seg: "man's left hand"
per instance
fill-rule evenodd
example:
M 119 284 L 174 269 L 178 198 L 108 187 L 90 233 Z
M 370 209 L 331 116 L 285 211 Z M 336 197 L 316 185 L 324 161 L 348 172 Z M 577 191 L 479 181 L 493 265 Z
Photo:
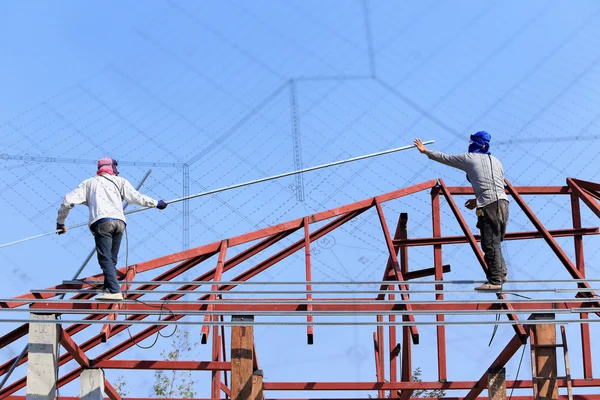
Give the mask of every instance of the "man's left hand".
M 58 235 L 62 235 L 62 234 L 66 233 L 67 229 L 65 225 L 63 224 L 58 224 L 57 222 L 56 227 L 57 233 Z

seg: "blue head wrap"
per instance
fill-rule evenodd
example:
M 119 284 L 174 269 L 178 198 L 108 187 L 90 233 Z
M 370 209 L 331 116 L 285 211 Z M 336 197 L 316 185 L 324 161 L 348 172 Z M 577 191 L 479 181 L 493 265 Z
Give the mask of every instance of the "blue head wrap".
M 480 131 L 470 136 L 470 141 L 468 149 L 468 152 L 471 153 L 492 154 L 489 151 L 489 143 L 491 139 L 491 135 L 484 131 Z

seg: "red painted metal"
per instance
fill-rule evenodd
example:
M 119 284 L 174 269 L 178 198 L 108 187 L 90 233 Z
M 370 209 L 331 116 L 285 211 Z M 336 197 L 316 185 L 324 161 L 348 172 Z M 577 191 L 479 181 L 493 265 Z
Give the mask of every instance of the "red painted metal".
M 567 184 L 588 207 L 600 218 L 600 206 L 596 200 L 584 189 L 588 188 L 592 188 L 592 190 L 599 190 L 597 185 L 590 182 L 587 182 L 570 178 L 567 178 Z
M 228 246 L 227 241 L 222 241 L 220 245 L 219 256 L 217 261 L 217 265 L 215 270 L 214 281 L 219 283 L 222 279 L 224 263 Z M 206 345 L 209 332 L 209 325 L 203 325 L 201 332 L 201 343 Z M 211 294 L 209 298 L 212 302 L 217 298 L 216 294 Z M 217 284 L 213 283 L 211 290 L 215 292 L 218 288 Z M 212 304 L 207 307 L 207 311 L 212 311 L 214 306 Z M 207 314 L 204 320 L 208 322 L 211 317 L 210 314 Z M 220 394 L 220 391 L 215 392 Z
M 587 379 L 593 378 L 590 331 L 589 324 L 583 323 L 580 324 L 582 353 L 582 357 L 584 377 Z M 582 235 L 574 235 L 574 245 L 576 264 L 578 270 L 585 278 L 585 267 L 583 241 Z M 571 201 L 571 206 L 573 226 L 574 229 L 581 229 L 582 225 L 581 220 L 581 215 L 579 199 L 576 193 L 572 192 L 570 197 Z M 588 319 L 588 313 L 580 313 L 580 319 Z
M 488 268 L 484 259 L 483 251 L 479 247 L 472 233 L 449 192 L 442 179 L 440 179 L 440 189 L 447 201 L 463 232 L 467 238 L 470 245 L 476 257 L 484 271 L 487 273 Z M 527 339 L 527 335 L 524 329 L 521 325 L 514 325 L 513 327 L 518 335 L 519 334 L 524 343 Z M 508 314 L 507 316 L 509 320 L 516 321 L 518 320 L 517 316 L 513 314 Z M 509 310 L 513 309 L 510 303 L 504 303 L 504 307 Z M 503 294 L 499 294 L 498 298 L 505 300 L 506 296 Z
M 446 331 L 444 326 L 437 326 L 437 342 L 438 364 L 438 381 L 443 382 L 447 381 L 446 360 Z M 431 194 L 432 202 L 432 225 L 433 237 L 442 237 L 441 228 L 440 201 L 439 189 L 434 187 Z M 442 245 L 437 244 L 433 246 L 434 259 L 435 281 L 443 281 L 442 250 Z M 435 295 L 436 301 L 443 301 L 444 297 L 443 292 Z M 445 321 L 444 314 L 439 314 L 435 316 L 437 321 Z M 435 288 L 440 291 L 444 288 L 443 284 L 436 284 Z
M 375 313 L 388 311 L 394 311 L 401 315 L 420 312 L 441 313 L 455 311 L 479 311 L 488 310 L 495 311 L 504 308 L 503 304 L 492 300 L 484 300 L 474 303 L 467 303 L 461 300 L 447 300 L 442 303 L 435 301 L 427 303 L 411 303 L 411 310 L 407 311 L 401 302 L 393 303 L 378 302 L 371 298 L 336 298 L 321 298 L 312 302 L 312 312 L 325 312 L 343 311 L 352 312 L 369 311 Z M 286 312 L 293 316 L 294 312 L 308 312 L 308 305 L 305 298 L 291 298 L 279 299 L 272 298 L 263 300 L 264 304 L 248 304 L 244 303 L 224 304 L 218 302 L 214 303 L 214 311 L 219 313 L 240 312 L 250 314 L 254 312 Z M 579 299 L 565 300 L 546 302 L 528 302 L 524 303 L 512 302 L 513 309 L 519 312 L 557 310 L 569 310 L 590 307 L 590 312 L 594 312 L 598 308 L 592 308 L 593 301 Z M 73 303 L 66 301 L 53 303 L 49 302 L 37 303 L 31 306 L 32 310 L 61 310 L 61 314 L 69 314 L 69 310 L 106 310 L 109 304 L 99 303 Z M 207 304 L 172 302 L 168 306 L 175 316 L 180 316 L 192 311 L 202 311 L 207 309 Z M 155 311 L 162 302 L 155 302 L 127 304 L 129 312 Z M 335 304 L 338 300 L 353 301 L 353 303 Z M 276 300 L 286 300 L 290 303 L 275 303 Z M 269 303 L 270 299 L 274 303 Z
M 442 245 L 459 244 L 468 243 L 469 241 L 466 236 L 447 236 L 437 238 L 433 237 L 429 238 L 415 238 L 403 240 L 394 240 L 394 244 L 398 246 L 406 246 L 410 247 L 415 246 L 421 246 Z M 588 235 L 596 235 L 600 234 L 600 230 L 597 226 L 592 228 L 564 229 L 550 230 L 547 232 L 553 237 L 564 237 Z M 544 237 L 540 232 L 534 231 L 529 232 L 510 232 L 505 235 L 505 240 L 540 239 Z M 481 240 L 481 235 L 473 235 L 475 241 L 480 242 Z
M 404 279 L 399 264 L 395 248 L 394 248 L 390 234 L 381 205 L 381 201 L 375 197 L 374 202 L 387 246 L 392 265 L 392 269 L 394 272 L 397 280 L 404 281 Z M 417 326 L 410 326 L 410 330 L 412 339 L 415 344 L 419 344 L 419 336 Z M 398 286 L 400 290 L 408 290 L 407 284 L 399 284 Z M 404 301 L 409 300 L 409 295 L 402 292 L 401 297 Z M 407 316 L 409 321 L 414 322 L 414 318 L 411 314 Z M 411 311 L 411 306 L 407 304 L 405 306 L 407 311 Z
M 86 368 L 90 368 L 90 361 L 86 355 L 82 350 L 64 330 L 59 326 L 58 328 L 59 332 L 60 342 L 62 345 L 81 366 Z
M 522 198 L 510 183 L 505 178 L 506 185 L 509 192 L 515 201 L 517 203 L 533 224 L 540 232 L 548 244 L 573 278 L 582 280 L 585 279 L 584 275 L 580 272 L 556 241 Z M 598 297 L 594 292 L 581 292 L 580 296 L 587 297 Z M 580 282 L 577 286 L 591 290 L 591 286 L 586 282 Z
M 311 243 L 345 224 L 372 207 L 376 209 L 388 253 L 388 262 L 383 272 L 383 280 L 397 279 L 410 280 L 433 275 L 440 282 L 435 288 L 443 290 L 443 274 L 450 272 L 450 266 L 442 264 L 442 249 L 444 245 L 468 244 L 485 271 L 486 267 L 479 244 L 479 235 L 473 235 L 453 200 L 452 195 L 472 195 L 470 187 L 445 187 L 443 180 L 427 182 L 263 229 L 120 269 L 118 275 L 131 280 L 135 274 L 147 273 L 155 269 L 179 263 L 153 280 L 172 280 L 218 253 L 217 265 L 194 280 L 199 284 L 182 285 L 178 290 L 191 291 L 210 281 L 220 281 L 224 273 L 274 245 L 300 229 L 304 230 L 304 237 L 238 274 L 232 281 L 247 281 L 303 248 L 305 253 L 306 281 L 311 282 Z M 306 315 L 307 334 L 310 340 L 314 312 L 370 312 L 376 317 L 374 340 L 377 382 L 265 382 L 264 390 L 375 390 L 382 399 L 388 391 L 391 397 L 409 400 L 414 390 L 469 390 L 464 400 L 475 400 L 487 386 L 487 368 L 478 381 L 448 381 L 447 368 L 455 368 L 447 364 L 445 352 L 447 327 L 437 326 L 438 382 L 412 382 L 411 339 L 417 344 L 416 327 L 420 313 L 432 312 L 438 321 L 443 321 L 447 312 L 505 309 L 525 313 L 589 308 L 589 313 L 597 314 L 600 304 L 582 298 L 588 295 L 581 291 L 578 298 L 553 302 L 505 303 L 484 300 L 474 303 L 444 300 L 444 293 L 435 293 L 430 302 L 406 304 L 410 297 L 406 292 L 397 300 L 394 294 L 388 293 L 389 302 L 377 301 L 385 298 L 386 293 L 368 298 L 352 298 L 352 304 L 334 304 L 339 298 L 315 298 L 312 292 L 285 304 L 251 304 L 247 303 L 223 304 L 222 296 L 212 293 L 199 297 L 206 303 L 178 302 L 183 294 L 172 294 L 164 297 L 173 313 L 164 317 L 165 321 L 175 321 L 192 312 L 205 314 L 207 321 L 224 321 L 224 316 L 231 312 L 255 313 L 273 311 L 284 312 L 294 318 L 299 311 Z M 80 365 L 59 378 L 57 387 L 62 387 L 79 376 L 83 368 L 88 366 L 107 369 L 190 370 L 211 372 L 211 395 L 216 398 L 222 393 L 229 394 L 227 371 L 232 367 L 226 360 L 226 327 L 213 326 L 211 361 L 171 361 L 113 360 L 135 344 L 166 328 L 158 322 L 135 334 L 132 338 L 116 343 L 94 359 L 88 360 L 86 353 L 105 341 L 112 342 L 115 335 L 126 330 L 126 324 L 106 325 L 101 332 L 78 346 L 72 336 L 90 327 L 85 320 L 114 319 L 114 311 L 108 303 L 91 302 L 83 304 L 66 301 L 53 301 L 55 294 L 32 292 L 19 297 L 15 301 L 0 304 L 0 308 L 30 305 L 31 310 L 61 310 L 61 314 L 69 314 L 70 310 L 98 310 L 103 313 L 86 315 L 83 322 L 64 328 L 60 341 L 67 351 L 59 360 L 61 367 L 74 358 Z M 568 178 L 566 186 L 538 187 L 513 187 L 507 182 L 507 191 L 534 224 L 536 231 L 507 233 L 507 240 L 545 239 L 574 278 L 585 277 L 583 236 L 600 234 L 598 227 L 582 228 L 579 204 L 579 198 L 599 216 L 600 184 Z M 383 211 L 382 203 L 427 190 L 431 189 L 431 216 L 433 233 L 431 238 L 407 238 L 407 215 L 401 213 L 393 241 Z M 525 195 L 567 195 L 571 197 L 573 229 L 550 230 L 546 229 L 521 197 Z M 600 379 L 593 379 L 589 325 L 582 322 L 581 327 L 584 379 L 573 379 L 573 387 L 599 387 Z M 445 197 L 465 236 L 441 236 L 440 195 Z M 433 268 L 409 270 L 408 246 L 432 246 L 434 261 Z M 504 366 L 518 350 L 530 326 L 519 324 L 515 326 L 516 334 L 490 367 Z M 144 320 L 148 315 L 135 313 L 156 309 L 160 302 L 126 304 L 128 315 L 124 322 Z M 401 351 L 396 342 L 396 326 L 389 326 L 387 339 L 382 324 L 384 312 L 395 312 L 388 317 L 393 322 L 400 317 L 411 325 L 402 327 L 403 343 Z M 557 237 L 574 237 L 575 263 L 571 262 L 556 242 Z M 27 334 L 28 326 L 24 324 L 0 338 L 0 349 Z M 0 391 L 0 398 L 20 398 L 14 394 L 25 386 L 26 379 L 21 377 Z M 249 247 L 226 260 L 226 249 L 249 243 Z M 507 381 L 507 387 L 532 388 L 531 380 Z M 120 399 L 111 384 L 106 381 L 107 395 L 112 399 Z M 213 284 L 213 289 L 228 291 L 236 287 L 236 283 L 218 286 Z M 13 359 L 0 366 L 0 374 L 6 373 L 12 364 Z M 325 221 L 325 225 L 311 233 L 310 224 Z M 152 290 L 161 286 L 157 284 L 141 285 L 136 289 Z M 59 285 L 54 288 L 94 287 L 84 283 L 80 285 Z M 402 356 L 400 382 L 397 373 L 399 352 Z M 90 299 L 94 295 L 78 294 L 71 299 Z M 588 313 L 571 313 L 570 318 L 578 314 L 584 322 L 588 317 Z M 386 358 L 389 363 L 389 380 L 386 382 Z M 40 303 L 27 303 L 32 299 L 48 299 Z M 207 339 L 210 331 L 207 325 L 202 331 Z M 128 298 L 139 299 L 143 294 L 131 294 Z M 395 286 L 383 284 L 382 290 L 391 289 Z M 513 396 L 513 400 L 530 398 L 526 396 Z M 518 321 L 512 312 L 507 314 L 510 319 Z M 558 379 L 559 386 L 566 386 L 566 381 Z M 399 289 L 409 289 L 408 284 L 401 284 Z M 313 291 L 309 282 L 306 291 Z M 85 280 L 101 278 L 96 275 Z
M 311 282 L 312 278 L 311 263 L 311 247 L 309 224 L 310 223 L 308 217 L 305 217 L 303 222 L 304 230 L 304 237 L 305 259 L 305 277 L 307 282 Z M 313 320 L 313 316 L 309 314 L 307 317 L 308 326 L 307 327 L 307 343 L 310 345 L 314 343 L 314 327 L 310 324 Z M 310 292 L 312 289 L 312 285 L 309 283 L 306 286 L 307 293 L 306 298 L 309 303 L 308 306 L 308 312 L 312 311 L 312 306 L 309 304 L 313 297 Z
M 213 361 L 180 361 L 158 360 L 90 360 L 90 365 L 92 368 L 113 369 L 128 369 L 151 370 L 183 370 L 206 371 L 226 371 L 231 370 L 231 362 Z
M 468 390 L 479 383 L 475 381 L 459 381 L 437 382 L 395 382 L 397 383 L 375 381 L 377 382 L 264 382 L 264 390 L 298 391 L 302 390 L 345 391 L 393 390 L 404 390 L 408 389 L 415 390 Z M 506 380 L 506 388 L 518 388 L 527 389 L 532 387 L 532 380 Z M 584 380 L 586 379 L 572 379 L 573 387 L 596 387 L 600 386 L 600 379 Z M 566 379 L 562 378 L 556 380 L 558 387 L 567 387 Z M 482 390 L 487 389 L 487 386 L 480 389 Z M 465 396 L 465 400 L 470 399 Z

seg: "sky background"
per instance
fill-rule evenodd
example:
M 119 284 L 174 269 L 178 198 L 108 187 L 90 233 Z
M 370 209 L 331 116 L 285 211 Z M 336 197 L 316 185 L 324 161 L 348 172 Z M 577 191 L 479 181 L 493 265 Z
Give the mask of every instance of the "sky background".
M 502 161 L 508 181 L 516 185 L 563 185 L 567 176 L 600 182 L 597 158 L 600 118 L 600 5 L 595 1 L 327 1 L 144 1 L 67 1 L 57 2 L 29 1 L 0 2 L 0 141 L 0 195 L 6 228 L 0 234 L 0 244 L 52 230 L 62 197 L 95 172 L 95 160 L 107 156 L 119 159 L 121 174 L 135 185 L 153 169 L 141 192 L 166 200 L 284 172 L 411 144 L 415 137 L 436 141 L 432 148 L 451 153 L 465 152 L 470 134 L 483 129 L 492 135 L 491 153 Z M 128 221 L 130 263 L 144 261 L 339 206 L 435 178 L 443 178 L 447 185 L 468 185 L 463 173 L 430 161 L 415 149 L 191 200 L 188 213 L 181 203 L 132 215 Z M 257 351 L 266 381 L 375 381 L 372 336 L 374 327 L 315 327 L 315 345 L 307 346 L 305 327 L 257 327 Z M 93 238 L 85 227 L 60 237 L 50 236 L 0 250 L 3 298 L 69 280 L 93 246 Z M 377 216 L 370 211 L 314 244 L 313 279 L 320 281 L 380 280 L 388 257 Z M 490 348 L 491 326 L 447 328 L 449 380 L 477 380 L 514 333 L 510 326 L 500 326 Z M 504 243 L 510 279 L 566 279 L 570 277 L 545 243 L 534 240 Z M 393 230 L 400 212 L 409 213 L 409 237 L 431 237 L 431 209 L 428 192 L 383 205 L 388 223 Z M 527 197 L 528 203 L 550 229 L 572 227 L 568 197 Z M 445 247 L 443 262 L 453 267 L 445 279 L 484 279 L 481 269 L 467 245 Z M 422 368 L 424 380 L 436 380 L 435 327 L 421 327 L 421 344 L 414 347 L 413 366 Z M 259 281 L 304 281 L 304 259 L 301 251 L 260 275 Z M 588 236 L 585 240 L 588 278 L 599 277 L 599 240 Z M 532 225 L 512 201 L 508 231 L 532 231 Z M 410 248 L 410 269 L 432 266 L 431 248 Z M 132 394 L 146 396 L 153 377 L 150 372 L 134 377 L 126 374 Z M 122 357 L 154 359 L 171 341 L 162 338 L 153 350 L 133 349 Z M 442 202 L 442 234 L 462 234 L 446 204 Z M 209 396 L 209 373 L 198 373 L 197 396 Z M 88 209 L 80 206 L 70 213 L 67 224 L 86 222 Z M 25 340 L 0 350 L 3 362 L 20 352 Z M 216 265 L 214 257 L 184 276 L 189 280 Z M 189 358 L 209 359 L 210 346 L 197 346 Z M 578 326 L 568 326 L 569 346 L 578 349 Z M 225 275 L 226 280 L 267 257 L 267 253 Z M 572 376 L 582 377 L 580 357 L 572 352 Z M 598 226 L 597 218 L 583 207 L 583 226 Z M 467 284 L 455 298 L 480 299 Z M 514 379 L 520 353 L 507 366 L 507 377 Z M 83 275 L 100 272 L 94 258 Z M 558 241 L 572 257 L 572 239 Z M 194 340 L 199 339 L 199 327 L 186 328 Z M 78 393 L 76 381 L 60 394 Z M 464 212 L 470 227 L 475 230 L 475 216 Z M 272 393 L 277 396 L 302 397 L 307 393 Z M 80 344 L 90 335 L 83 333 L 74 338 Z M 373 392 L 344 393 L 364 398 Z M 2 335 L 15 325 L 1 324 Z M 520 373 L 530 370 L 526 356 Z M 119 267 L 125 263 L 124 242 Z M 112 381 L 121 373 L 109 370 Z M 592 323 L 592 338 L 600 332 Z M 151 280 L 155 273 L 137 276 Z M 231 256 L 244 249 L 231 249 Z

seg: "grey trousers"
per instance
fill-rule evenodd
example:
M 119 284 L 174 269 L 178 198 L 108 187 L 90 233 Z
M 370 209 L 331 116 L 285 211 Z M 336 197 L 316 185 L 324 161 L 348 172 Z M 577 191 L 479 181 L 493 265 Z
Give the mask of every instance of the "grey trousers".
M 481 244 L 485 260 L 488 267 L 487 279 L 489 283 L 497 285 L 503 283 L 503 276 L 507 274 L 507 267 L 502 252 L 501 243 L 504 239 L 506 231 L 506 227 L 509 216 L 509 212 L 508 201 L 501 199 L 482 208 L 483 216 L 479 216 L 477 226 L 481 232 Z

